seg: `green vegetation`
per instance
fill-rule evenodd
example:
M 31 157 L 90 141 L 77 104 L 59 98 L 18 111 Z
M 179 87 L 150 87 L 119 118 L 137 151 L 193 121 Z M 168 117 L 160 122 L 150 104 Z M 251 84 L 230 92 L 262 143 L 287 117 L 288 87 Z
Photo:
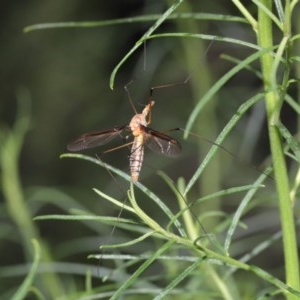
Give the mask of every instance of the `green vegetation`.
M 42 23 L 24 27 L 25 37 L 35 43 L 44 39 L 49 52 L 35 56 L 42 70 L 45 64 L 44 76 L 36 75 L 34 80 L 15 92 L 18 103 L 13 123 L 2 114 L 3 120 L 0 129 L 0 154 L 2 207 L 1 244 L 3 256 L 0 274 L 3 285 L 0 299 L 140 299 L 141 295 L 147 299 L 300 299 L 299 260 L 297 242 L 299 210 L 298 198 L 300 148 L 297 139 L 300 115 L 298 78 L 300 73 L 298 52 L 300 24 L 297 18 L 299 11 L 298 1 L 254 0 L 245 6 L 242 1 L 198 3 L 180 0 L 154 8 L 145 0 L 145 9 L 137 10 L 136 16 L 96 21 Z M 182 142 L 182 158 L 167 158 L 147 152 L 139 182 L 133 183 L 126 169 L 128 148 L 101 156 L 96 150 L 90 154 L 65 153 L 60 156 L 71 135 L 79 134 L 94 126 L 105 128 L 126 124 L 131 117 L 129 100 L 121 88 L 132 79 L 129 95 L 140 112 L 139 103 L 147 104 L 148 90 L 153 87 L 153 98 L 156 102 L 151 115 L 152 122 L 149 126 L 162 131 L 166 128 L 181 127 L 185 130 L 167 133 Z M 47 63 L 46 53 L 50 54 L 55 64 Z M 73 64 L 78 63 L 78 72 L 72 70 Z M 95 87 L 93 92 L 88 92 L 88 87 Z M 58 153 L 54 159 L 51 153 Z M 103 60 L 103 70 L 99 70 Z

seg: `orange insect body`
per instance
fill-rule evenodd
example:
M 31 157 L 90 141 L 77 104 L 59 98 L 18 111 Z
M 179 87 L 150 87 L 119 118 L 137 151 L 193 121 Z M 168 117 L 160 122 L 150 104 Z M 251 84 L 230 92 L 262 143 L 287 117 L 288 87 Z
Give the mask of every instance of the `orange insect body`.
M 151 120 L 150 116 L 152 107 L 154 106 L 155 101 L 150 101 L 140 114 L 135 114 L 128 125 L 125 125 L 104 130 L 84 133 L 74 141 L 68 145 L 68 150 L 73 151 L 81 151 L 87 149 L 94 148 L 106 144 L 115 138 L 120 137 L 123 130 L 130 130 L 133 136 L 132 146 L 130 156 L 130 169 L 132 181 L 137 182 L 138 180 L 142 165 L 144 156 L 144 148 L 145 144 L 152 151 L 171 157 L 175 156 L 181 153 L 181 146 L 179 142 L 169 136 L 148 127 L 147 126 Z M 128 144 L 109 150 L 103 152 L 105 153 L 126 146 Z
M 131 177 L 134 182 L 137 182 L 138 180 L 142 165 L 144 154 L 144 149 L 143 145 L 144 137 L 143 135 L 140 135 L 136 137 L 135 136 L 131 150 L 130 159 L 129 157 L 130 169 Z
M 150 112 L 155 102 L 151 101 L 144 109 L 141 114 L 136 114 L 131 120 L 129 126 L 131 130 L 134 137 L 133 145 L 132 145 L 130 157 L 129 162 L 130 160 L 130 170 L 132 179 L 134 182 L 138 181 L 139 176 L 142 165 L 144 154 L 144 145 L 145 139 L 143 127 L 144 128 L 151 122 L 146 120 L 146 119 Z

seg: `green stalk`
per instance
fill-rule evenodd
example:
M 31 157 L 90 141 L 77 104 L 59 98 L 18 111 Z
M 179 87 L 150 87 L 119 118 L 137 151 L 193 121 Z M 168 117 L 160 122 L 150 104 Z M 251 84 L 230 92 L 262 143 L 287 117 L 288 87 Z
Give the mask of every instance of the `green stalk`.
M 210 258 L 213 261 L 218 261 L 228 266 L 233 266 L 239 269 L 252 272 L 253 273 L 264 280 L 271 283 L 279 289 L 289 294 L 290 299 L 299 299 L 300 295 L 300 292 L 287 286 L 282 282 L 275 277 L 261 269 L 255 266 L 252 266 L 237 260 L 226 255 L 220 254 L 202 245 L 196 243 L 188 238 L 184 238 L 173 233 L 169 232 L 164 229 L 155 221 L 144 212 L 138 205 L 136 201 L 134 191 L 134 186 L 132 182 L 130 185 L 130 189 L 128 192 L 128 197 L 131 204 L 142 221 L 154 231 L 170 242 L 180 244 L 193 251 L 201 258 L 206 259 L 209 263 Z M 236 299 L 230 294 L 230 289 L 223 284 L 217 274 L 213 269 L 211 264 L 208 263 L 205 271 L 210 273 L 212 281 L 218 288 L 222 294 L 223 299 L 229 300 Z M 131 275 L 135 277 L 135 274 Z
M 274 169 L 274 176 L 278 197 L 283 239 L 284 256 L 285 260 L 286 284 L 297 290 L 300 290 L 299 271 L 299 266 L 297 248 L 295 227 L 291 200 L 290 200 L 288 176 L 281 137 L 276 125 L 278 123 L 281 105 L 281 99 L 278 85 L 273 83 L 276 77 L 274 73 L 274 63 L 276 63 L 276 56 L 274 60 L 270 52 L 261 56 L 261 62 L 264 84 L 264 88 L 266 92 L 266 108 L 267 112 L 269 136 L 272 158 Z M 272 19 L 260 8 L 258 8 L 258 42 L 261 47 L 269 49 L 273 46 L 272 29 Z M 261 3 L 271 11 L 272 9 L 272 0 L 261 0 Z M 299 299 L 298 297 L 288 294 L 286 299 Z
M 0 130 L 0 160 L 1 172 L 0 185 L 5 200 L 8 213 L 18 229 L 21 238 L 20 240 L 20 244 L 23 248 L 26 262 L 31 262 L 33 258 L 32 247 L 32 239 L 36 239 L 39 243 L 41 247 L 42 262 L 48 263 L 52 262 L 51 255 L 46 245 L 42 240 L 38 231 L 38 229 L 35 225 L 29 208 L 26 202 L 19 174 L 19 159 L 25 135 L 30 125 L 29 113 L 26 111 L 28 103 L 25 92 L 21 90 L 19 97 L 19 113 L 14 127 L 12 131 L 8 131 Z M 43 280 L 44 285 L 51 296 L 54 298 L 64 294 L 64 289 L 59 279 L 55 273 L 45 272 L 40 276 Z

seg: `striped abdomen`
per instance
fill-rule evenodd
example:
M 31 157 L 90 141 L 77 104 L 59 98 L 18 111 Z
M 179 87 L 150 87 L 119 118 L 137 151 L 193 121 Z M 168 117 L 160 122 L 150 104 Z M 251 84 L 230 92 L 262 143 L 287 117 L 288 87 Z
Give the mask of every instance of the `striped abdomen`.
M 133 144 L 131 149 L 130 160 L 130 167 L 131 177 L 134 182 L 137 182 L 139 177 L 140 172 L 142 165 L 144 154 L 144 148 L 143 141 L 144 137 L 142 134 L 134 138 Z

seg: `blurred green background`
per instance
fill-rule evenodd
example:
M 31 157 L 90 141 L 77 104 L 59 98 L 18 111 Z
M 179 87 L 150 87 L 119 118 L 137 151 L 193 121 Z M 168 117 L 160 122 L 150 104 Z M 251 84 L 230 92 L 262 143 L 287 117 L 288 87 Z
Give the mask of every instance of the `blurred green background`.
M 38 30 L 23 34 L 23 28 L 31 24 L 64 21 L 82 21 L 105 20 L 141 15 L 163 13 L 168 6 L 164 1 L 61 1 L 11 1 L 3 3 L 0 31 L 1 47 L 1 95 L 0 108 L 2 129 L 13 128 L 19 108 L 17 97 L 30 113 L 30 128 L 25 137 L 19 161 L 20 178 L 25 198 L 32 217 L 45 214 L 64 213 L 67 209 L 84 207 L 99 215 L 119 215 L 117 210 L 111 211 L 110 205 L 102 202 L 91 189 L 96 187 L 121 199 L 129 185 L 125 182 L 113 180 L 105 170 L 83 161 L 68 159 L 59 159 L 60 154 L 65 153 L 67 144 L 83 132 L 127 124 L 131 119 L 133 112 L 123 87 L 134 78 L 129 87 L 131 96 L 139 112 L 148 101 L 150 88 L 166 84 L 182 82 L 191 74 L 189 83 L 153 91 L 153 98 L 156 102 L 152 112 L 152 128 L 162 131 L 185 126 L 190 113 L 201 95 L 233 65 L 219 57 L 223 52 L 242 59 L 251 52 L 237 45 L 214 42 L 206 53 L 209 41 L 169 38 L 147 41 L 146 51 L 141 48 L 122 67 L 117 75 L 114 91 L 109 88 L 110 73 L 120 60 L 153 22 L 116 25 L 106 27 Z M 258 166 L 268 154 L 268 145 L 265 128 L 263 103 L 260 104 L 240 122 L 225 145 L 246 163 L 241 163 L 227 154 L 221 153 L 222 167 L 216 165 L 217 173 L 208 173 L 195 193 L 216 192 L 215 181 L 217 186 L 227 187 L 250 182 L 258 173 L 246 164 Z M 96 261 L 87 261 L 86 256 L 91 253 L 96 253 L 99 246 L 111 232 L 111 226 L 71 222 L 39 221 L 36 225 L 40 235 L 49 247 L 54 261 L 88 264 L 97 269 Z M 176 207 L 170 192 L 155 173 L 160 168 L 175 181 L 181 176 L 190 177 L 210 145 L 193 136 L 184 141 L 182 131 L 168 133 L 181 142 L 183 149 L 181 157 L 173 159 L 160 156 L 147 150 L 140 180 L 166 199 L 168 205 Z M 196 133 L 213 140 L 243 101 L 249 98 L 261 88 L 261 82 L 250 72 L 244 71 L 227 83 L 220 93 L 201 115 L 194 129 Z M 159 32 L 193 32 L 232 37 L 255 42 L 255 37 L 249 28 L 241 23 L 181 20 L 165 22 Z M 10 217 L 1 192 L 2 201 L 1 226 L 3 231 L 0 245 L 1 253 L 0 266 L 14 266 L 28 261 L 20 237 L 20 229 Z M 180 8 L 184 11 L 236 14 L 235 8 L 224 1 L 196 1 Z M 265 232 L 278 226 L 278 216 L 267 205 L 265 209 L 260 210 L 254 221 L 249 216 L 250 234 L 258 230 Z M 128 148 L 100 156 L 103 160 L 123 170 L 128 172 Z M 5 278 L 1 293 L 14 289 L 22 279 L 22 271 L 20 277 L 11 275 Z M 229 211 L 240 199 L 232 197 L 222 204 L 224 210 Z M 110 147 L 87 151 L 93 156 Z M 266 258 L 264 264 L 273 263 L 273 258 Z M 244 241 L 248 246 L 252 242 L 250 238 Z M 241 254 L 244 250 L 236 248 L 237 254 Z M 293 126 L 293 118 L 289 118 L 289 125 Z M 146 57 L 145 71 L 142 66 Z M 71 251 L 73 240 L 77 241 Z M 79 275 L 80 286 L 84 286 Z M 272 181 L 268 186 L 273 190 Z

